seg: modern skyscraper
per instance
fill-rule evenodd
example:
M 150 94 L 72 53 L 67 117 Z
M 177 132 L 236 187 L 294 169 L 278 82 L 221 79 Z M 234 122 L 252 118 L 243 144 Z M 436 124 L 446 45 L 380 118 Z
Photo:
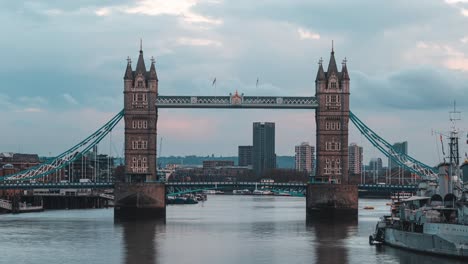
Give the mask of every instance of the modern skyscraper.
M 398 152 L 404 154 L 408 154 L 408 142 L 406 141 L 402 142 L 400 142 L 394 143 L 392 147 Z M 393 161 L 389 158 L 388 161 L 388 167 L 391 171 L 391 169 L 399 167 L 398 163 L 397 163 Z
M 355 143 L 351 143 L 348 149 L 349 167 L 349 173 L 352 174 L 356 175 L 357 174 L 361 174 L 362 169 L 363 153 L 363 148 Z
M 253 125 L 253 136 L 252 159 L 252 163 L 254 171 L 257 175 L 261 175 L 269 170 L 276 168 L 275 141 L 275 123 L 265 122 L 266 123 L 254 122 Z
M 314 170 L 315 162 L 315 147 L 310 145 L 308 142 L 304 142 L 299 145 L 295 146 L 295 169 L 298 171 L 305 171 L 311 174 Z
M 252 166 L 252 146 L 239 146 L 238 149 L 238 166 Z

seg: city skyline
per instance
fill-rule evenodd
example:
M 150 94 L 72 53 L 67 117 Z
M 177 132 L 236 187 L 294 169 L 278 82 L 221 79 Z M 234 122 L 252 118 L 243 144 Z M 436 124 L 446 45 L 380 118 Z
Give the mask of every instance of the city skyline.
M 449 129 L 448 114 L 453 99 L 459 100 L 460 111 L 467 113 L 466 73 L 468 66 L 466 55 L 468 51 L 467 36 L 460 26 L 468 23 L 464 11 L 467 7 L 464 1 L 427 1 L 421 11 L 419 4 L 400 1 L 380 4 L 388 11 L 382 20 L 364 9 L 373 5 L 373 1 L 361 1 L 346 5 L 350 11 L 341 22 L 332 21 L 326 17 L 336 11 L 335 6 L 323 1 L 298 3 L 293 7 L 278 3 L 267 4 L 261 12 L 250 12 L 259 9 L 254 3 L 237 2 L 234 11 L 227 11 L 233 4 L 220 1 L 182 1 L 185 5 L 168 5 L 163 9 L 146 1 L 123 1 L 116 4 L 39 3 L 35 4 L 18 2 L 2 4 L 3 19 L 18 21 L 16 28 L 6 28 L 5 34 L 12 36 L 1 43 L 4 61 L 1 72 L 5 81 L 0 90 L 0 122 L 4 123 L 0 151 L 7 151 L 57 155 L 72 146 L 106 121 L 123 107 L 122 80 L 128 55 L 136 63 L 141 37 L 147 62 L 154 55 L 160 81 L 160 94 L 225 95 L 238 91 L 247 95 L 314 95 L 314 81 L 320 57 L 327 59 L 334 38 L 337 63 L 347 57 L 351 81 L 351 110 L 389 142 L 408 141 L 412 147 L 409 154 L 433 166 L 440 160 L 432 131 Z M 161 110 L 158 130 L 165 142 L 163 156 L 214 153 L 222 155 L 235 154 L 238 146 L 250 138 L 250 123 L 257 121 L 277 123 L 277 155 L 292 154 L 295 143 L 307 141 L 315 145 L 314 111 L 282 111 L 260 110 L 236 111 L 182 110 Z M 380 155 L 351 127 L 349 140 L 363 146 L 365 161 Z M 114 135 L 117 145 L 123 146 L 123 127 L 121 123 Z M 313 16 L 291 16 L 318 9 L 322 11 Z M 462 157 L 467 148 L 465 143 L 460 149 Z M 277 11 L 286 9 L 287 17 Z M 210 85 L 216 77 L 216 86 Z M 398 21 L 388 17 L 400 17 Z M 92 23 L 94 30 L 88 30 Z M 171 25 L 170 30 L 163 25 Z

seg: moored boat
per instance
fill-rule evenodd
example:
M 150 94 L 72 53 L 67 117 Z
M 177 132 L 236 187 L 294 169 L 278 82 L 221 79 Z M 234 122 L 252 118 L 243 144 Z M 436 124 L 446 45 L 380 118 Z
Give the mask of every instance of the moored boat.
M 392 203 L 390 215 L 383 216 L 376 226 L 375 232 L 369 238 L 369 244 L 383 244 L 410 250 L 468 259 L 468 185 L 463 183 L 459 166 L 458 141 L 458 132 L 453 125 L 449 138 L 450 153 L 449 158 L 450 162 L 441 163 L 438 167 L 438 174 L 434 173 L 422 179 L 418 186 L 418 191 L 416 195 L 402 199 L 399 195 Z

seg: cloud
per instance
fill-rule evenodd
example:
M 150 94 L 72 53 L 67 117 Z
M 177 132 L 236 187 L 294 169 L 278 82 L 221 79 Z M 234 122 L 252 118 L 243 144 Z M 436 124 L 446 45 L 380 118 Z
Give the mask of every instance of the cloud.
M 172 15 L 177 16 L 190 23 L 204 23 L 218 25 L 222 23 L 222 21 L 218 19 L 215 19 L 195 13 L 191 9 L 201 1 L 193 0 L 181 0 L 177 1 L 155 0 L 139 0 L 135 6 L 125 8 L 121 8 L 125 13 L 134 14 L 140 14 L 153 16 L 164 15 Z
M 299 28 L 297 31 L 300 39 L 311 39 L 316 40 L 320 39 L 320 35 L 316 33 L 314 33 L 303 28 Z
M 0 94 L 0 109 L 3 109 L 3 111 L 8 110 L 15 108 L 15 106 L 12 102 L 12 100 L 9 95 L 4 94 Z
M 100 8 L 95 10 L 95 14 L 98 16 L 107 16 L 111 14 L 112 10 L 109 8 Z
M 414 61 L 418 61 L 422 64 L 437 64 L 443 66 L 448 69 L 466 71 L 468 71 L 468 59 L 464 52 L 451 46 L 450 44 L 442 43 L 434 43 L 419 41 L 416 46 L 417 49 L 413 49 L 407 53 L 408 59 Z M 465 37 L 461 41 L 465 41 Z
M 47 100 L 44 98 L 40 96 L 29 97 L 27 96 L 22 96 L 18 98 L 18 101 L 25 104 L 30 105 L 43 105 L 47 104 Z
M 408 68 L 393 72 L 383 75 L 369 76 L 359 72 L 351 72 L 351 108 L 364 109 L 377 109 L 382 110 L 386 109 L 409 110 L 423 110 L 432 111 L 447 108 L 452 100 L 458 100 L 463 102 L 468 101 L 468 94 L 462 84 L 468 82 L 468 78 L 462 73 L 426 66 L 422 67 Z
M 54 16 L 61 15 L 65 12 L 63 10 L 57 9 L 48 9 L 44 11 L 44 15 L 45 14 L 49 16 Z
M 77 100 L 74 97 L 67 93 L 66 93 L 62 95 L 64 96 L 63 97 L 66 101 L 67 102 L 70 104 L 77 105 L 79 104 Z
M 44 111 L 44 110 L 39 108 L 35 108 L 31 107 L 32 108 L 27 108 L 19 110 L 17 110 L 17 112 L 32 113 L 39 113 Z
M 207 39 L 191 38 L 182 37 L 177 39 L 177 43 L 180 45 L 197 46 L 208 46 L 221 47 L 222 45 L 223 44 L 219 41 Z
M 170 1 L 162 0 L 139 0 L 132 5 L 118 5 L 102 7 L 95 9 L 94 12 L 97 16 L 108 16 L 114 13 L 122 13 L 136 15 L 157 16 L 166 15 L 178 17 L 182 21 L 191 24 L 221 25 L 224 22 L 220 19 L 214 18 L 197 13 L 192 10 L 201 3 L 218 4 L 221 2 L 215 1 L 185 0 Z
M 468 58 L 464 57 L 466 56 L 460 56 L 462 57 L 449 58 L 445 60 L 444 64 L 447 68 L 455 70 L 468 71 Z
M 466 76 L 467 35 L 468 19 L 460 14 L 462 8 L 468 8 L 465 1 L 428 0 L 423 2 L 399 0 L 379 2 L 372 0 L 342 1 L 337 9 L 337 2 L 325 0 L 295 0 L 294 4 L 284 1 L 256 1 L 246 0 L 213 2 L 204 0 L 160 1 L 114 0 L 98 1 L 0 1 L 0 23 L 5 24 L 15 21 L 15 27 L 5 27 L 3 34 L 11 37 L 1 40 L 0 49 L 9 51 L 2 56 L 3 63 L 0 67 L 0 78 L 5 81 L 0 89 L 0 118 L 8 129 L 3 131 L 4 143 L 18 141 L 17 136 L 45 124 L 51 129 L 38 129 L 35 139 L 38 143 L 30 141 L 32 151 L 47 149 L 51 146 L 61 151 L 69 147 L 69 138 L 81 139 L 107 119 L 92 120 L 97 116 L 120 111 L 123 105 L 122 80 L 128 54 L 136 62 L 139 38 L 143 37 L 146 63 L 151 55 L 156 56 L 160 95 L 226 95 L 236 90 L 247 95 L 273 95 L 312 96 L 316 93 L 314 83 L 318 59 L 323 56 L 328 61 L 331 39 L 335 40 L 335 55 L 338 63 L 346 56 L 351 77 L 351 108 L 367 115 L 368 120 L 379 120 L 381 111 L 388 111 L 383 123 L 392 123 L 395 116 L 411 116 L 418 111 L 425 112 L 410 121 L 395 122 L 391 135 L 397 140 L 400 136 L 417 143 L 420 138 L 405 130 L 419 131 L 431 121 L 437 112 L 447 113 L 446 107 L 454 97 L 466 101 L 463 85 L 468 82 Z M 178 139 L 187 127 L 177 128 L 178 124 L 161 122 L 168 138 L 176 129 L 180 131 L 166 150 L 175 154 L 197 152 L 236 153 L 235 144 L 251 143 L 251 121 L 278 121 L 278 129 L 290 125 L 286 121 L 301 115 L 297 112 L 265 111 L 258 113 L 250 111 L 206 110 L 201 113 L 194 110 L 194 117 L 203 115 L 218 121 L 209 138 L 202 138 L 204 131 L 197 132 L 203 142 L 190 140 L 178 144 Z M 294 121 L 292 127 L 278 132 L 278 154 L 293 153 L 293 145 L 310 139 L 314 132 L 313 128 L 306 130 Z M 313 126 L 313 111 L 297 119 Z M 85 129 L 81 135 L 62 137 L 67 130 Z M 77 111 L 93 108 L 88 115 L 71 114 L 71 110 Z M 32 114 L 24 111 L 37 108 L 44 111 Z M 279 136 L 294 133 L 296 137 L 284 139 Z M 215 75 L 218 81 L 217 87 L 210 86 Z M 192 110 L 180 111 L 180 116 L 189 115 Z M 72 118 L 81 122 L 77 125 L 67 120 Z M 376 122 L 375 128 L 389 127 Z M 167 118 L 178 117 L 167 113 Z M 281 114 L 285 119 L 274 119 Z M 259 86 L 254 85 L 258 76 Z M 73 96 L 67 100 L 64 94 Z M 169 123 L 175 127 L 168 130 Z M 242 131 L 242 135 L 231 131 Z
M 446 3 L 451 4 L 467 3 L 468 3 L 468 0 L 445 0 Z

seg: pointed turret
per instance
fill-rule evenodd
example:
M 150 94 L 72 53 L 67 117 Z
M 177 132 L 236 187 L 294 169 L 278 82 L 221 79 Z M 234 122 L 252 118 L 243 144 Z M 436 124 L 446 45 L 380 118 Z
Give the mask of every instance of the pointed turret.
M 326 78 L 324 70 L 323 71 L 322 59 L 320 59 L 319 63 L 319 67 L 316 78 L 316 82 L 319 81 L 324 81 Z
M 341 77 L 342 80 L 346 80 L 348 81 L 350 80 L 347 68 L 346 61 L 347 63 L 346 57 L 342 64 Z
M 151 59 L 151 65 L 149 73 L 149 80 L 158 80 L 156 71 L 155 66 L 155 61 L 153 57 Z
M 132 72 L 131 61 L 129 57 L 127 60 L 128 61 L 126 69 L 124 76 L 124 80 L 132 80 L 133 78 L 133 74 Z
M 146 73 L 146 69 L 144 61 L 142 48 L 140 46 L 140 50 L 139 57 L 137 63 L 136 70 L 136 74 L 140 74 L 138 73 L 144 74 Z
M 338 71 L 334 55 L 334 51 L 332 47 L 332 49 L 329 63 L 328 65 L 327 76 L 329 76 L 333 73 L 335 73 L 338 77 Z

